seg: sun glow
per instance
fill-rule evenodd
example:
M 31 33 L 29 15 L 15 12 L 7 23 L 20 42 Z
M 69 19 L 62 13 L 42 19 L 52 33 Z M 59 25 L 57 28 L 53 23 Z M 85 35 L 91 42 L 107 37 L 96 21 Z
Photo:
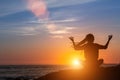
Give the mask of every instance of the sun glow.
M 74 59 L 72 62 L 72 66 L 75 68 L 82 68 L 83 67 L 82 62 L 82 61 L 78 59 Z

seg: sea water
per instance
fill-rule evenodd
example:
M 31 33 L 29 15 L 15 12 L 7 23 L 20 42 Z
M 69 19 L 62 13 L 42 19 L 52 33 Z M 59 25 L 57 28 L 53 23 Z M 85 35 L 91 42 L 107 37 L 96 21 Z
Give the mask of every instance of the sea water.
M 56 72 L 60 70 L 68 69 L 69 67 L 68 66 L 58 65 L 1 65 L 0 68 L 0 80 L 8 80 L 9 77 L 9 79 L 12 78 L 22 77 L 33 78 L 37 78 L 52 72 Z

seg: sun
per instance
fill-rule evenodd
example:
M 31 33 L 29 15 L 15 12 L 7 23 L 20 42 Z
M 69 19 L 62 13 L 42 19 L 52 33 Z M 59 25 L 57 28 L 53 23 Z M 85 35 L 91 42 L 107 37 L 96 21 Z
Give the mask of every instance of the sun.
M 80 64 L 78 60 L 74 60 L 74 65 L 79 65 Z
M 72 62 L 72 66 L 75 68 L 82 68 L 82 61 L 78 59 L 74 59 Z
M 75 66 L 79 66 L 81 64 L 79 60 L 78 59 L 74 59 L 73 62 L 74 67 Z

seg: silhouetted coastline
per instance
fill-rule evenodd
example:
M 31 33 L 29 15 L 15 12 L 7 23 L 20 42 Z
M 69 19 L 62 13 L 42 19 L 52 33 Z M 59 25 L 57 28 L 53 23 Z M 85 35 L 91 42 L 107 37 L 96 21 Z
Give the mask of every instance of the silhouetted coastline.
M 95 71 L 89 70 L 91 71 L 86 71 L 86 69 L 85 68 L 81 70 L 65 70 L 57 72 L 54 72 L 41 77 L 37 79 L 34 80 L 120 80 L 120 65 L 116 65 L 118 66 L 110 67 L 101 67 L 99 68 Z

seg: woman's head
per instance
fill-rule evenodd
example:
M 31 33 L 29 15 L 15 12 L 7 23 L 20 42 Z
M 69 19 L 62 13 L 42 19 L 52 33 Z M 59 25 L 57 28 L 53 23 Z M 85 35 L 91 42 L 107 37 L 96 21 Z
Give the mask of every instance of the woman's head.
M 86 35 L 86 40 L 89 42 L 94 42 L 94 35 L 90 33 Z

